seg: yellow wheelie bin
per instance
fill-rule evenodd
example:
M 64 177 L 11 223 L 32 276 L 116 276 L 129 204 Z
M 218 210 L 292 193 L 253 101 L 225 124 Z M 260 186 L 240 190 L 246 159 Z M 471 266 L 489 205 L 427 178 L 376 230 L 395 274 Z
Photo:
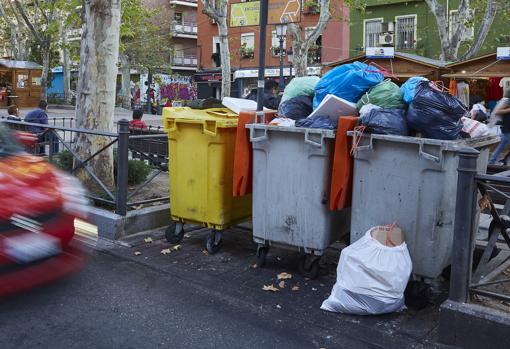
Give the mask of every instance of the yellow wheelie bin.
M 211 233 L 207 236 L 206 247 L 207 251 L 212 254 L 218 252 L 222 244 L 223 231 L 231 225 L 247 220 L 251 217 L 251 195 L 240 197 L 233 197 L 232 184 L 236 132 L 238 120 L 238 115 L 225 108 L 216 108 L 200 110 L 183 107 L 164 108 L 162 116 L 165 130 L 168 134 L 170 191 L 170 215 L 175 224 L 170 225 L 165 234 L 167 239 L 171 243 L 178 243 L 184 238 L 184 224 L 198 224 L 211 229 Z

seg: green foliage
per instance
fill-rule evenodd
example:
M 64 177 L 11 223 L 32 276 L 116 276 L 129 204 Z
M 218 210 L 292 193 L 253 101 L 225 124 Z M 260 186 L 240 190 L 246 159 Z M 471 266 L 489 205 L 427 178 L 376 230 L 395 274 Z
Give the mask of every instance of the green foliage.
M 142 0 L 122 0 L 121 10 L 120 47 L 120 53 L 126 56 L 131 67 L 143 70 L 149 69 L 154 72 L 171 72 L 170 55 L 172 51 L 170 47 L 169 42 L 171 36 L 168 32 L 167 21 L 159 21 L 157 15 L 160 9 L 149 9 L 145 7 Z M 158 22 L 162 24 L 154 24 Z
M 143 161 L 137 160 L 128 160 L 128 185 L 136 185 L 141 183 L 146 180 L 147 176 L 149 175 L 152 170 L 152 168 Z
M 58 154 L 58 157 L 56 161 L 55 160 L 55 165 L 62 170 L 66 171 L 67 172 L 71 172 L 71 171 L 73 167 L 73 163 L 74 159 L 72 153 L 67 150 L 65 150 Z

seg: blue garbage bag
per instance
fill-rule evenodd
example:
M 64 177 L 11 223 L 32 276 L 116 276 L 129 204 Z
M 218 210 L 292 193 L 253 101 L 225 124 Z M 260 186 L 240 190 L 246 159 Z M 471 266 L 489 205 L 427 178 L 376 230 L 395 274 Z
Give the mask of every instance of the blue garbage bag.
M 327 72 L 320 80 L 316 86 L 315 90 L 315 94 L 313 106 L 315 110 L 321 102 L 329 93 L 353 103 L 356 103 L 369 88 L 376 85 L 384 80 L 384 75 L 376 68 L 360 62 L 353 62 L 355 63 L 341 65 Z
M 312 113 L 313 109 L 313 98 L 309 96 L 299 96 L 287 100 L 281 103 L 278 109 L 278 114 L 281 116 L 296 120 L 306 118 Z
M 416 93 L 412 102 L 409 107 L 407 114 L 408 127 L 420 132 L 427 138 L 446 140 L 454 140 L 459 138 L 463 125 L 461 118 L 469 112 L 458 98 L 452 96 L 448 93 L 439 91 L 431 87 L 429 81 L 423 81 L 416 86 Z
M 334 121 L 329 117 L 327 116 L 315 115 L 315 116 L 299 120 L 296 121 L 295 126 L 297 127 L 314 128 L 327 129 L 336 130 L 338 125 L 338 120 Z
M 423 81 L 430 81 L 424 77 L 416 76 L 412 77 L 404 83 L 401 87 L 401 91 L 403 95 L 403 99 L 405 103 L 409 104 L 413 101 L 415 94 L 415 92 L 417 85 Z
M 372 109 L 369 113 L 364 115 L 360 118 L 361 124 L 367 127 L 368 132 L 378 134 L 407 136 L 409 135 L 406 117 L 406 111 L 403 109 Z

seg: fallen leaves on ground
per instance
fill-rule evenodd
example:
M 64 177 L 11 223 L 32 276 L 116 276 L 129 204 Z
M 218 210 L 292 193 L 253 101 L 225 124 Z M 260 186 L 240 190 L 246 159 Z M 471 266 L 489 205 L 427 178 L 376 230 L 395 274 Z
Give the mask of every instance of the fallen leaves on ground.
M 147 243 L 152 243 L 153 241 L 154 240 L 150 237 L 146 237 L 145 239 L 144 237 L 144 242 Z
M 272 284 L 270 285 L 264 285 L 262 289 L 262 290 L 266 291 L 277 292 L 279 291 L 279 289 L 273 286 L 275 285 Z
M 312 288 L 312 291 L 317 291 L 317 288 Z
M 161 251 L 160 253 L 164 255 L 167 255 L 171 253 L 171 250 L 169 248 L 165 249 L 161 250 Z
M 174 251 L 177 251 L 181 249 L 181 245 L 177 245 L 172 248 Z
M 278 303 L 276 306 L 277 309 L 281 309 L 282 308 Z
M 283 289 L 284 287 L 285 289 L 286 284 L 285 286 L 285 281 L 280 281 L 279 283 L 279 287 Z
M 256 269 L 258 266 L 256 263 L 252 265 L 250 265 L 251 268 Z
M 300 287 L 296 285 L 297 286 L 294 286 L 290 289 L 293 291 L 299 291 L 300 289 Z
M 290 279 L 292 278 L 292 274 L 291 274 L 284 272 L 277 275 L 279 281 L 280 280 Z
M 210 255 L 209 254 L 207 250 L 202 250 L 202 253 L 206 256 Z
M 142 255 L 142 253 L 138 251 L 135 251 L 134 254 L 136 256 Z

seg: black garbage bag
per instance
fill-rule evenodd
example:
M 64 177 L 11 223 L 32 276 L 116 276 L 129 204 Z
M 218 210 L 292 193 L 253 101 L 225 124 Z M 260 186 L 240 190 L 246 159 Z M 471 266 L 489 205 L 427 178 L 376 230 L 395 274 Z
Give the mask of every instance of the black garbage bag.
M 427 138 L 446 140 L 454 140 L 459 138 L 461 130 L 463 126 L 461 119 L 467 112 L 466 108 L 460 100 L 446 92 L 441 92 L 433 88 L 425 81 L 418 85 L 414 99 L 410 105 L 407 114 L 408 126 L 418 132 L 420 132 Z
M 313 97 L 307 96 L 299 96 L 287 100 L 281 103 L 278 109 L 278 114 L 281 116 L 296 120 L 307 118 L 311 114 L 313 110 Z
M 188 103 L 188 105 L 191 109 L 195 109 L 200 110 L 214 108 L 224 108 L 221 101 L 215 98 L 210 97 L 206 99 L 199 99 L 193 100 Z
M 338 125 L 338 120 L 334 121 L 330 118 L 327 116 L 315 115 L 315 116 L 308 118 L 297 120 L 295 124 L 296 127 L 315 128 L 336 130 Z
M 406 111 L 403 109 L 372 109 L 369 113 L 362 116 L 360 120 L 362 125 L 367 127 L 368 132 L 377 134 L 406 136 L 409 135 L 406 117 Z

